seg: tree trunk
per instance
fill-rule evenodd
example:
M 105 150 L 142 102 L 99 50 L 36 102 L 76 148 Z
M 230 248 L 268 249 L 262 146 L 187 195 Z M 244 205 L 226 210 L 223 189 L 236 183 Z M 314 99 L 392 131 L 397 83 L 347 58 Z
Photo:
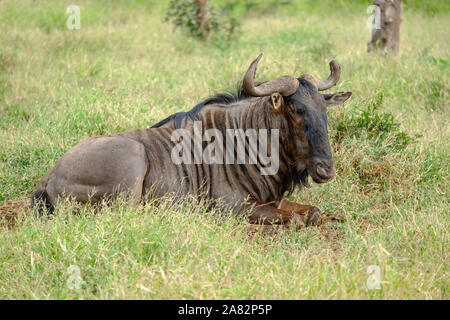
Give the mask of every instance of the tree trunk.
M 399 51 L 400 35 L 400 29 L 402 5 L 402 0 L 374 0 L 374 5 L 378 6 L 380 10 L 375 10 L 375 15 L 380 14 L 379 18 L 375 16 L 375 22 L 372 31 L 372 40 L 366 45 L 369 52 L 380 50 L 383 52 L 390 51 L 396 53 Z
M 211 17 L 210 16 L 209 10 L 207 6 L 207 0 L 194 0 L 197 9 L 197 13 L 199 24 L 199 30 L 204 38 L 208 41 L 209 40 L 210 22 Z

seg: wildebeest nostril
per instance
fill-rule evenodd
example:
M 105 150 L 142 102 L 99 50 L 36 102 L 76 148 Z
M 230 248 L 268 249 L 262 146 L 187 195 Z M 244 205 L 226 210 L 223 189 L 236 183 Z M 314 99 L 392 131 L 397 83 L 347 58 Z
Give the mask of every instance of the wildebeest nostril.
M 328 167 L 323 164 L 318 164 L 316 170 L 317 174 L 320 178 L 329 180 L 329 179 L 333 178 L 335 174 L 335 170 L 334 166 L 332 166 Z

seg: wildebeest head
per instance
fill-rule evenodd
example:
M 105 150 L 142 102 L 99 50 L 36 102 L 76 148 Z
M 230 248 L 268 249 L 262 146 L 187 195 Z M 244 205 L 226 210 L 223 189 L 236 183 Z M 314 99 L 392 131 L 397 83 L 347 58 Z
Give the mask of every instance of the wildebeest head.
M 331 75 L 325 80 L 317 80 L 312 75 L 306 74 L 298 78 L 291 76 L 285 76 L 269 81 L 256 87 L 253 81 L 258 63 L 262 56 L 261 55 L 251 64 L 244 78 L 243 89 L 248 96 L 259 97 L 269 96 L 268 103 L 276 110 L 284 110 L 283 114 L 289 118 L 290 124 L 289 128 L 292 136 L 292 147 L 295 161 L 294 165 L 297 173 L 308 173 L 316 183 L 323 183 L 332 179 L 335 174 L 334 162 L 328 137 L 327 116 L 327 108 L 344 102 L 351 96 L 351 92 L 343 92 L 332 94 L 322 94 L 318 91 L 327 90 L 335 85 L 339 79 L 341 71 L 338 63 L 334 61 L 330 62 Z

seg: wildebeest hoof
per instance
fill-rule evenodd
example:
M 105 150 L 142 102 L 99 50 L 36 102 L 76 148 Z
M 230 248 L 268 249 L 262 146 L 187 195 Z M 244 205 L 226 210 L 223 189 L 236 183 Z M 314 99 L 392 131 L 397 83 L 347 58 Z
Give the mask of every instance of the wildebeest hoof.
M 301 215 L 294 213 L 293 214 L 293 215 L 289 222 L 284 225 L 288 228 L 294 228 L 298 230 L 299 229 L 305 226 L 305 223 L 304 223 Z
M 301 216 L 297 214 L 294 214 L 290 220 L 288 224 L 288 226 L 293 226 L 294 228 L 299 229 L 304 226 L 304 224 L 303 220 Z
M 308 212 L 306 219 L 306 226 L 314 226 L 318 225 L 321 219 L 321 213 L 319 209 L 315 207 L 312 207 Z

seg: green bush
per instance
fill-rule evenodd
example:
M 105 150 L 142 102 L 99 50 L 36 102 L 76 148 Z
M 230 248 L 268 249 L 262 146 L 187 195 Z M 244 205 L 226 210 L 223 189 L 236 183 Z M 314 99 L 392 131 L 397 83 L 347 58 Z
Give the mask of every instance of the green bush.
M 377 95 L 374 99 L 367 101 L 368 105 L 367 109 L 343 114 L 337 119 L 336 128 L 336 133 L 334 137 L 335 141 L 339 142 L 345 137 L 349 137 L 366 138 L 381 146 L 389 137 L 389 143 L 385 144 L 387 148 L 394 149 L 398 151 L 404 150 L 408 144 L 414 141 L 419 136 L 412 136 L 400 129 L 400 125 L 395 119 L 391 112 L 381 112 L 378 110 L 383 104 L 384 95 L 382 93 Z
M 208 2 L 207 4 L 210 16 L 209 22 L 205 25 L 203 30 L 201 30 L 201 23 L 198 12 L 198 9 L 193 0 L 171 0 L 166 15 L 166 21 L 173 23 L 176 27 L 180 27 L 187 30 L 191 35 L 207 41 L 211 36 L 215 42 L 230 41 L 236 34 L 240 26 L 240 19 L 247 11 L 250 6 L 247 5 L 248 1 L 240 1 L 234 0 L 223 2 L 222 6 Z

